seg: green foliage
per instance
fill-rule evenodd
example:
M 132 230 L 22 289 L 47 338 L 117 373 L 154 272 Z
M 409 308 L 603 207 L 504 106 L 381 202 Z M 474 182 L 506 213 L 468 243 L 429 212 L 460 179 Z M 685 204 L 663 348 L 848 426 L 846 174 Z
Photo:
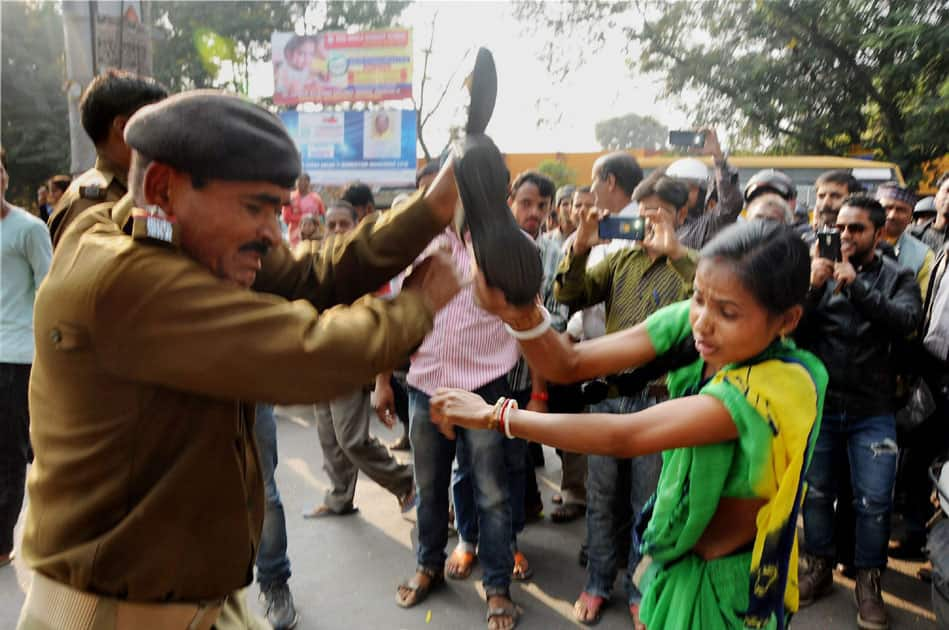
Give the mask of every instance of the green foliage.
M 540 162 L 537 168 L 538 171 L 552 180 L 558 189 L 564 185 L 576 183 L 576 174 L 574 170 L 569 168 L 564 162 L 553 159 L 547 159 Z
M 604 120 L 597 123 L 595 127 L 595 137 L 603 149 L 609 151 L 625 149 L 642 148 L 652 150 L 659 150 L 665 146 L 668 136 L 668 129 L 652 116 L 641 116 L 634 113 Z
M 665 1 L 641 0 L 612 7 L 639 18 L 623 30 L 635 70 L 664 75 L 666 95 L 677 95 L 691 89 L 699 94 L 688 107 L 695 124 L 720 124 L 739 131 L 744 145 L 787 153 L 843 154 L 856 145 L 868 148 L 881 158 L 898 162 L 911 183 L 919 179 L 921 162 L 945 153 L 949 144 L 949 106 L 945 97 L 949 72 L 949 4 L 911 0 L 743 0 Z M 531 22 L 563 27 L 562 47 L 573 47 L 576 37 L 598 27 L 604 11 L 601 1 L 587 0 L 572 4 L 573 20 L 565 27 L 555 8 L 526 4 Z
M 607 41 L 609 34 L 617 31 L 622 26 L 624 14 L 629 11 L 630 3 L 616 0 L 572 0 L 565 2 L 549 2 L 542 0 L 514 0 L 514 16 L 522 22 L 531 37 L 543 42 L 542 58 L 554 80 L 559 81 L 597 55 Z
M 37 3 L 5 3 L 0 14 L 2 29 L 0 56 L 2 60 L 2 102 L 0 108 L 2 143 L 7 153 L 10 181 L 7 200 L 28 207 L 34 202 L 36 188 L 52 174 L 69 172 L 69 142 L 67 100 L 64 91 L 64 39 L 62 21 L 57 5 L 51 2 Z
M 376 1 L 356 0 L 334 0 L 327 3 L 319 3 L 326 5 L 326 18 L 322 25 L 318 25 L 318 30 L 345 30 L 351 28 L 387 28 L 394 24 L 411 2 L 406 0 L 380 0 Z
M 247 93 L 248 69 L 250 63 L 267 59 L 270 53 L 270 40 L 272 31 L 293 31 L 298 20 L 303 18 L 306 2 L 252 2 L 230 1 L 225 2 L 157 1 L 151 5 L 151 18 L 155 29 L 160 35 L 153 48 L 153 75 L 172 92 L 201 88 L 220 87 L 243 93 Z M 231 70 L 227 79 L 221 78 L 221 71 L 226 62 Z

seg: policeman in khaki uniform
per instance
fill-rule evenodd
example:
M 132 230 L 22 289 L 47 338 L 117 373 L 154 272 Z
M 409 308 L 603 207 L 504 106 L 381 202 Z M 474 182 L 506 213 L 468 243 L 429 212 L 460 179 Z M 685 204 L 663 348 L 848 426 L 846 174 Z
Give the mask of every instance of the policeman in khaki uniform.
M 75 178 L 54 208 L 48 222 L 54 247 L 57 246 L 66 225 L 82 212 L 95 205 L 105 202 L 116 202 L 127 193 L 127 174 L 130 166 L 131 152 L 124 139 L 124 129 L 130 116 L 143 106 L 160 101 L 167 96 L 166 90 L 154 80 L 118 70 L 111 70 L 95 78 L 84 91 L 79 104 L 83 128 L 95 144 L 97 159 L 94 167 Z
M 299 171 L 300 157 L 277 117 L 235 96 L 200 91 L 181 94 L 142 109 L 129 120 L 124 136 L 133 153 L 129 193 L 117 205 L 101 204 L 77 216 L 64 232 L 35 305 L 36 354 L 30 391 L 35 459 L 28 481 L 30 497 L 23 544 L 24 555 L 36 573 L 18 622 L 21 629 L 165 629 L 247 627 L 243 597 L 227 597 L 250 583 L 262 525 L 263 498 L 253 424 L 253 402 L 306 403 L 334 398 L 403 363 L 431 329 L 434 313 L 457 293 L 460 284 L 447 257 L 439 254 L 416 268 L 401 296 L 388 302 L 364 296 L 408 266 L 453 217 L 458 199 L 450 164 L 427 190 L 419 193 L 398 210 L 368 218 L 350 234 L 296 259 L 281 241 L 276 217 Z

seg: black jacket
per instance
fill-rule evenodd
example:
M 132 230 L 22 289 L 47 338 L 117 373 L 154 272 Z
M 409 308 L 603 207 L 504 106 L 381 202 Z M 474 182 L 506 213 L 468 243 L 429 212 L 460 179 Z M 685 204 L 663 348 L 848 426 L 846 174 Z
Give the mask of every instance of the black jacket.
M 814 353 L 824 362 L 830 376 L 824 412 L 837 413 L 845 412 L 859 416 L 879 415 L 894 412 L 895 377 L 898 370 L 894 364 L 894 350 L 916 331 L 921 317 L 921 300 L 919 288 L 912 271 L 877 253 L 874 260 L 858 270 L 856 281 L 836 294 L 836 282 L 831 278 L 822 289 L 812 289 L 808 294 L 805 312 L 796 336 L 799 345 Z

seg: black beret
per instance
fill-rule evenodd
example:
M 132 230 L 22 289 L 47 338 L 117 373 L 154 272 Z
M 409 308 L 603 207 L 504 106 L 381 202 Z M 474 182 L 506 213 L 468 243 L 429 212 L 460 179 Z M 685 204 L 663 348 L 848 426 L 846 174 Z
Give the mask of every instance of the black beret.
M 229 181 L 268 181 L 288 188 L 292 187 L 300 172 L 300 156 L 294 143 L 281 121 L 272 113 L 235 95 L 209 90 L 198 90 L 181 93 L 140 109 L 129 120 L 125 129 L 125 141 L 132 148 L 152 160 L 166 164 L 180 171 L 205 179 L 217 179 Z

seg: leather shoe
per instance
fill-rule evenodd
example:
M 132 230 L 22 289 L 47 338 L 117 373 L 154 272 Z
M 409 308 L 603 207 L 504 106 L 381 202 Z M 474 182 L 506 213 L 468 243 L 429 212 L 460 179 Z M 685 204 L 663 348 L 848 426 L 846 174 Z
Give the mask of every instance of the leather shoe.
M 858 608 L 857 624 L 859 628 L 869 630 L 886 630 L 888 626 L 887 613 L 882 597 L 881 580 L 881 569 L 858 569 L 855 590 L 855 597 Z
M 801 563 L 807 570 L 799 571 L 799 604 L 801 608 L 808 606 L 818 599 L 829 593 L 833 585 L 832 560 L 816 556 L 806 556 L 802 554 Z
M 274 630 L 292 630 L 297 624 L 299 620 L 288 585 L 285 583 L 272 585 L 266 590 L 261 593 L 266 603 L 266 616 L 268 621 L 272 626 Z

